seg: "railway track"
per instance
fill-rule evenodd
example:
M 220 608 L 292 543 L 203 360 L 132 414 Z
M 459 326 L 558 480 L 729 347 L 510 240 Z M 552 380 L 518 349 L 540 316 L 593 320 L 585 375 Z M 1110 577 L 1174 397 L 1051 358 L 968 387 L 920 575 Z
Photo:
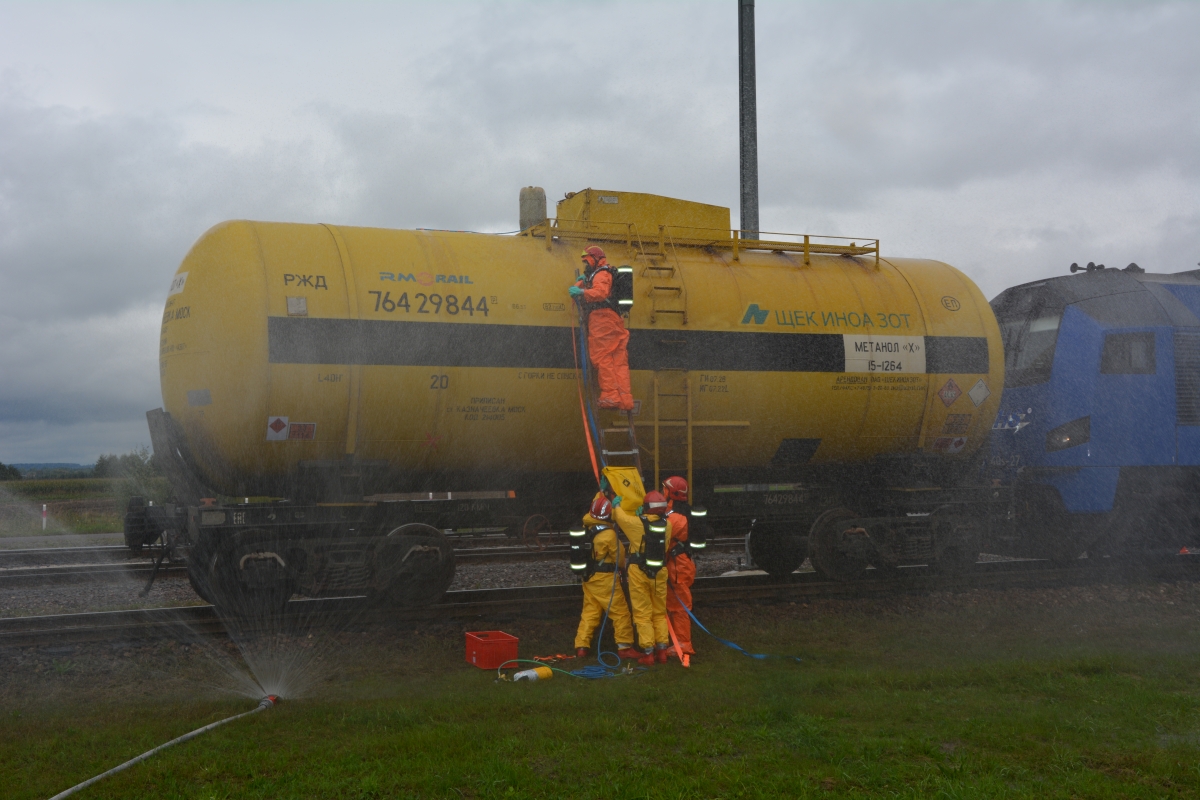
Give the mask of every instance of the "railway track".
M 692 591 L 700 607 L 752 602 L 779 602 L 810 598 L 874 597 L 895 594 L 961 590 L 973 588 L 1029 588 L 1154 580 L 1191 580 L 1200 578 L 1200 559 L 1132 570 L 1089 564 L 1084 561 L 1068 567 L 1056 567 L 1045 561 L 980 562 L 974 570 L 960 575 L 943 575 L 927 568 L 909 568 L 850 584 L 822 580 L 814 573 L 794 573 L 784 581 L 760 574 L 697 579 Z M 362 597 L 290 600 L 282 617 L 271 622 L 270 631 L 302 632 L 324 627 L 341 629 L 426 621 L 444 622 L 525 617 L 557 617 L 578 614 L 581 592 L 578 584 L 448 592 L 439 604 L 417 609 L 378 608 L 369 606 Z M 211 605 L 43 616 L 0 619 L 0 648 L 100 641 L 175 638 L 187 640 L 198 637 L 231 635 L 229 625 Z M 238 635 L 252 635 L 263 630 L 238 628 Z
M 148 550 L 135 555 L 125 546 L 100 546 L 0 551 L 0 588 L 39 587 L 99 582 L 147 581 L 153 569 Z M 457 564 L 518 563 L 549 561 L 566 561 L 569 549 L 566 536 L 543 537 L 540 547 L 506 544 L 512 540 L 505 537 L 464 537 L 454 542 Z M 745 547 L 742 537 L 714 539 L 709 546 L 710 551 L 740 551 Z M 158 579 L 187 576 L 183 565 L 165 562 L 159 570 Z

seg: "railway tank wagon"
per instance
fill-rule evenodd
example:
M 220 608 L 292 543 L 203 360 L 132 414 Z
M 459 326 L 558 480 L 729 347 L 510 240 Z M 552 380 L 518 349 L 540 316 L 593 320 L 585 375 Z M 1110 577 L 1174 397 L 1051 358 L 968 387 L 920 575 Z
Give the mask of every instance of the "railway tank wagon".
M 1168 555 L 1200 543 L 1200 273 L 1150 274 L 1133 264 L 1121 270 L 1088 267 L 1079 273 L 1011 287 L 992 301 L 1005 341 L 1007 364 L 1003 401 L 991 444 L 991 463 L 1004 484 L 1013 483 L 1014 510 L 987 548 L 994 553 L 1072 561 L 1083 553 L 1139 558 Z
M 595 489 L 581 420 L 574 333 L 579 317 L 567 296 L 583 246 L 601 244 L 614 265 L 629 265 L 635 273 L 629 356 L 637 408 L 632 419 L 648 480 L 685 473 L 716 529 L 750 534 L 755 561 L 776 574 L 792 571 L 810 550 L 823 573 L 850 578 L 866 568 L 934 558 L 973 564 L 987 499 L 968 483 L 996 410 L 1005 367 L 998 326 L 985 299 L 969 278 L 943 262 L 881 257 L 877 242 L 797 236 L 747 239 L 730 229 L 728 209 L 650 195 L 586 190 L 560 201 L 554 220 L 543 213 L 518 236 L 235 221 L 216 225 L 195 244 L 176 272 L 166 303 L 159 350 L 164 409 L 149 413 L 156 452 L 166 453 L 179 506 L 155 512 L 131 510 L 134 537 L 165 529 L 181 543 L 199 588 L 211 598 L 262 598 L 270 606 L 297 589 L 308 594 L 368 589 L 406 601 L 439 595 L 454 567 L 440 528 L 518 519 L 542 510 L 561 525 Z M 606 417 L 600 425 L 618 436 L 626 422 Z

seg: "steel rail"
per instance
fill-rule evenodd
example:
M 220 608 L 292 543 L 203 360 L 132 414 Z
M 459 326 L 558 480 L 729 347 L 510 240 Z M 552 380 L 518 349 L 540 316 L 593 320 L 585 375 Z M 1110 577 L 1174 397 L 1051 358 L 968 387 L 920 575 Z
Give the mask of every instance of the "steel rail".
M 111 551 L 130 552 L 124 546 L 113 546 L 109 548 L 49 548 L 50 562 L 37 562 L 32 555 L 47 552 L 42 550 L 9 551 L 21 554 L 22 558 L 11 560 L 21 566 L 10 566 L 0 550 L 0 588 L 34 587 L 74 585 L 92 582 L 120 582 L 132 579 L 146 581 L 153 570 L 151 561 L 128 562 L 125 555 Z M 524 563 L 551 561 L 566 562 L 570 547 L 566 543 L 548 545 L 540 549 L 519 545 L 455 548 L 456 562 L 461 565 L 475 564 Z M 742 537 L 716 540 L 709 544 L 709 551 L 730 552 L 743 550 L 744 544 Z M 166 562 L 160 569 L 158 578 L 186 576 L 186 569 L 182 564 Z M 114 559 L 91 564 L 85 559 L 95 551 Z M 65 550 L 89 551 L 84 553 L 61 553 Z
M 257 633 L 310 630 L 317 627 L 353 628 L 425 621 L 442 622 L 525 617 L 558 617 L 578 613 L 581 591 L 578 583 L 540 586 L 448 592 L 439 603 L 421 608 L 375 607 L 361 597 L 291 600 L 282 614 L 261 624 L 223 617 L 214 607 L 206 605 L 0 619 L 0 646 L 38 646 L 61 643 L 166 638 L 194 639 L 199 636 L 251 636 Z M 1200 578 L 1200 559 L 1157 567 L 1133 569 L 1085 564 L 1056 567 L 1044 561 L 987 562 L 961 574 L 945 575 L 928 568 L 909 568 L 851 583 L 824 581 L 814 573 L 795 573 L 781 580 L 763 574 L 698 578 L 692 592 L 701 607 L 760 601 L 786 602 L 804 599 L 863 598 L 983 588 L 1040 588 L 1114 582 L 1192 580 Z

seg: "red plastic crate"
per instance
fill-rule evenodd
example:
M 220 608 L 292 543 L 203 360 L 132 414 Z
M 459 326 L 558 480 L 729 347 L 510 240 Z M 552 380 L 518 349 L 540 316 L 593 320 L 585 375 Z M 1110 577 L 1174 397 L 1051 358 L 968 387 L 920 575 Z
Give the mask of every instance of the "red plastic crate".
M 465 632 L 466 646 L 466 661 L 482 669 L 496 669 L 506 661 L 517 658 L 519 638 L 500 631 Z

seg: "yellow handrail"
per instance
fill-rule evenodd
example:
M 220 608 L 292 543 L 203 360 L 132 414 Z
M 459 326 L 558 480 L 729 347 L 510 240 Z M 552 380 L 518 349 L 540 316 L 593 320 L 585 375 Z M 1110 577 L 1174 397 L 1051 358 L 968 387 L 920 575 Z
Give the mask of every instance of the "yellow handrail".
M 874 255 L 878 267 L 880 239 L 876 239 L 775 232 L 758 232 L 757 237 L 752 239 L 745 238 L 741 230 L 724 231 L 715 229 L 683 226 L 661 226 L 660 239 L 669 235 L 675 247 L 731 248 L 735 260 L 739 260 L 742 251 L 754 250 L 803 253 L 807 265 L 811 254 L 847 256 Z M 599 222 L 549 218 L 543 223 L 532 227 L 521 234 L 537 238 L 545 237 L 549 248 L 553 238 L 568 239 L 585 239 L 591 241 L 615 241 L 629 244 L 635 232 L 632 223 Z

